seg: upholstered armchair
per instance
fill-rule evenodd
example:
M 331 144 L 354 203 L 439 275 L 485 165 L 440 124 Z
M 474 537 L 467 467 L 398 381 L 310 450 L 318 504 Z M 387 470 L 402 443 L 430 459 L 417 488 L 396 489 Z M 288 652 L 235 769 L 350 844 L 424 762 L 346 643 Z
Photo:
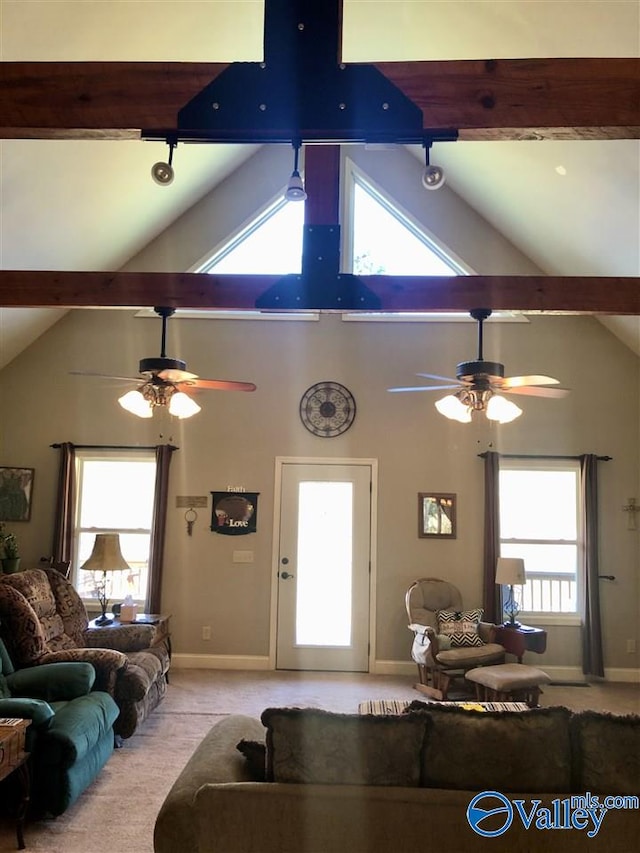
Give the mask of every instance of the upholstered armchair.
M 31 805 L 36 814 L 61 815 L 97 776 L 115 748 L 113 724 L 118 715 L 118 708 L 111 696 L 101 691 L 94 690 L 95 670 L 90 664 L 81 662 L 48 664 L 16 671 L 4 645 L 0 639 L 0 717 L 16 717 L 32 721 L 26 733 L 27 750 L 30 754 Z
M 415 634 L 411 654 L 418 667 L 420 684 L 428 688 L 423 692 L 431 692 L 438 697 L 446 700 L 451 680 L 478 666 L 499 664 L 505 661 L 505 648 L 494 642 L 495 624 L 482 622 L 483 610 L 463 610 L 461 594 L 453 584 L 438 578 L 423 578 L 415 581 L 406 592 L 405 601 L 410 630 Z
M 87 614 L 82 601 L 72 584 L 56 569 L 46 568 L 30 570 L 0 577 L 0 634 L 16 667 L 21 668 L 57 662 L 81 661 L 92 663 L 96 673 L 95 689 L 108 692 L 115 700 L 120 712 L 114 727 L 116 735 L 122 738 L 129 738 L 162 699 L 166 691 L 170 657 L 167 638 L 158 638 L 155 625 L 134 624 L 89 631 Z

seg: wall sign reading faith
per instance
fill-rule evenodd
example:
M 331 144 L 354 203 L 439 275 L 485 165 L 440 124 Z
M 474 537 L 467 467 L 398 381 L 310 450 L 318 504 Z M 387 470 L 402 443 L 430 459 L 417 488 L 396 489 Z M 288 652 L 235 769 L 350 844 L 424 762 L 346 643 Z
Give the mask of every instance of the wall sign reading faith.
M 226 491 L 212 491 L 212 515 L 211 528 L 212 532 L 227 535 L 243 535 L 256 532 L 257 526 L 257 505 L 259 493 L 247 492 L 238 493 Z

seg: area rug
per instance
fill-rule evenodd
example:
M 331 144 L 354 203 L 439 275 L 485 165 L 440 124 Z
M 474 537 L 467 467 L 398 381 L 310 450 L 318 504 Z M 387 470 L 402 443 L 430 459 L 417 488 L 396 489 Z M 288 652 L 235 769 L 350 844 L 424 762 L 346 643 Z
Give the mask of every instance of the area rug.
M 490 711 L 519 711 L 528 710 L 528 704 L 521 702 L 487 702 L 465 701 L 435 701 L 431 704 L 438 706 L 455 706 L 470 710 L 483 712 Z M 379 700 L 370 700 L 360 703 L 358 707 L 358 714 L 386 715 L 401 714 L 411 703 L 407 701 L 383 699 Z M 416 701 L 429 702 L 421 697 Z

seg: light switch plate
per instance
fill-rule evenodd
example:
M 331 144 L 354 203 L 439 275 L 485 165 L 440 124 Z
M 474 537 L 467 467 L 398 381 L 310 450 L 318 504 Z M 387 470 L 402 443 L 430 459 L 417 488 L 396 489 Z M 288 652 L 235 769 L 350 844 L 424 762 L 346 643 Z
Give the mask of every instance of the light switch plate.
M 253 563 L 254 559 L 254 552 L 250 550 L 233 550 L 233 563 Z

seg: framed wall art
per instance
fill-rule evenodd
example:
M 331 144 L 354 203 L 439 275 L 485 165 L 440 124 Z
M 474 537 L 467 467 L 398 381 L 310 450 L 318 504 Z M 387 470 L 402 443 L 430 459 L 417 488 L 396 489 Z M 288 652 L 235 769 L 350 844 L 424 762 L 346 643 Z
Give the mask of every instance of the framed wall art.
M 226 535 L 243 535 L 257 532 L 257 510 L 259 493 L 212 492 L 212 513 L 211 530 L 216 533 Z
M 418 493 L 418 534 L 420 538 L 440 538 L 455 539 L 457 534 L 456 525 L 456 495 L 449 493 Z
M 30 520 L 34 474 L 34 468 L 0 467 L 0 521 L 26 521 Z

